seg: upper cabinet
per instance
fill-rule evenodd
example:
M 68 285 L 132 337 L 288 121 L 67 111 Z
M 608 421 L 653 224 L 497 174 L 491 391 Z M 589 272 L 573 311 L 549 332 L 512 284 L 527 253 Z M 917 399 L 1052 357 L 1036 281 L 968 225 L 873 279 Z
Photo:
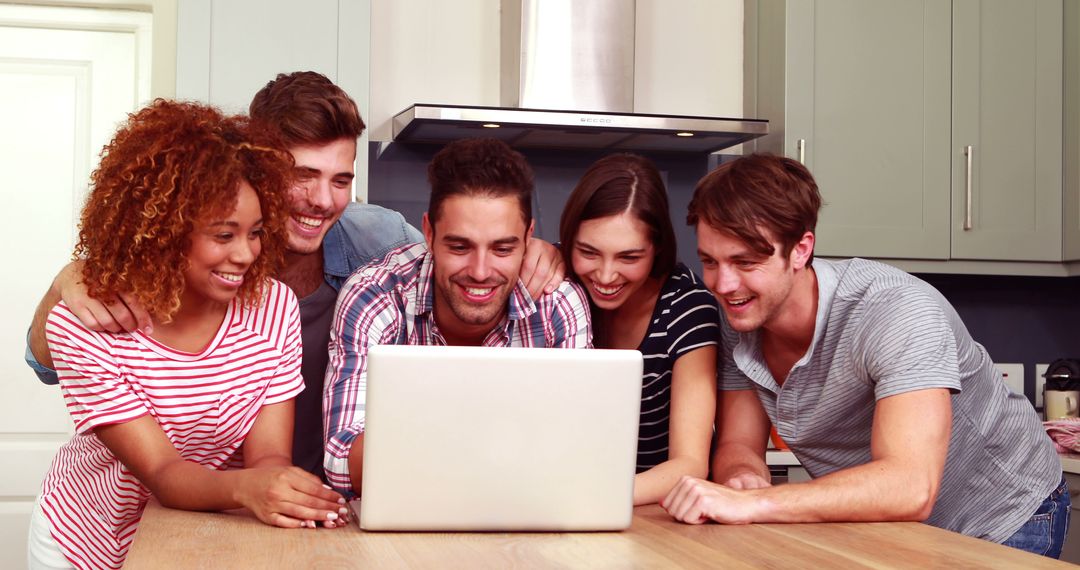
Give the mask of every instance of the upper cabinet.
M 935 261 L 941 271 L 1064 274 L 1071 268 L 1059 262 L 1077 259 L 1076 232 L 1069 229 L 1080 220 L 1080 212 L 1065 209 L 1075 202 L 1076 186 L 1063 177 L 1063 147 L 1078 121 L 1062 123 L 1073 103 L 1063 96 L 1068 69 L 1067 37 L 1076 33 L 1075 21 L 1064 26 L 1062 0 L 967 0 L 943 1 L 835 0 L 756 0 L 747 3 L 747 114 L 770 120 L 774 134 L 757 147 L 802 160 L 816 176 L 825 202 L 818 227 L 818 255 Z M 988 264 L 964 265 L 956 260 L 998 261 L 997 271 Z M 926 264 L 914 270 L 936 270 Z
M 1058 0 L 1021 1 L 1013 0 L 957 0 L 953 1 L 952 191 L 951 257 L 963 259 L 1058 261 L 1063 260 L 1063 189 L 1062 182 L 1063 52 L 1062 1 Z

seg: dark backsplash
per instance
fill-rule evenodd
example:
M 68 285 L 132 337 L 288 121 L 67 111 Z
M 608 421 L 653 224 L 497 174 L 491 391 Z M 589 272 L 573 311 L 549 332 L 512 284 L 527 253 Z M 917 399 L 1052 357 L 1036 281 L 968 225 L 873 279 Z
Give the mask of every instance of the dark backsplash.
M 1063 357 L 1080 357 L 1080 277 L 1066 278 L 922 274 L 921 278 L 938 288 L 957 310 L 974 338 L 985 347 L 996 362 L 1022 363 L 1025 367 L 1026 395 L 1032 400 L 1035 390 L 1035 365 Z M 384 146 L 373 142 L 370 147 L 368 201 L 400 211 L 418 229 L 429 198 L 425 167 L 440 147 L 429 145 L 407 145 L 393 143 Z M 536 224 L 535 236 L 556 242 L 562 205 L 580 177 L 590 164 L 607 153 L 592 151 L 523 150 L 535 173 L 534 217 Z M 685 212 L 696 182 L 722 159 L 715 156 L 656 153 L 648 155 L 661 171 L 668 190 L 681 260 L 700 274 L 700 263 L 697 259 L 694 232 L 685 224 Z

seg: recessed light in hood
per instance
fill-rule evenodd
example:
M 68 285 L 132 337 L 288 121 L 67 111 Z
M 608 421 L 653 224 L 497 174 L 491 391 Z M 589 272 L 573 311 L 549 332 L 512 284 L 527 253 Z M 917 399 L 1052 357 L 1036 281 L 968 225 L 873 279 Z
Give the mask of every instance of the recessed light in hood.
M 416 104 L 393 117 L 393 139 L 398 142 L 443 144 L 456 139 L 474 137 L 496 137 L 515 147 L 530 148 L 586 149 L 618 151 L 710 153 L 742 143 L 768 134 L 768 122 L 763 120 L 715 118 L 691 116 L 572 111 L 470 106 Z

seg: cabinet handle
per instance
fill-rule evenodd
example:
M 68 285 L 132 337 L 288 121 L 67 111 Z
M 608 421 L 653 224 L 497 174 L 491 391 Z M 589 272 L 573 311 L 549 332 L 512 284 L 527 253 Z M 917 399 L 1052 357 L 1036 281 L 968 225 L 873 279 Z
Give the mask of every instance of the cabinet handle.
M 801 164 L 805 164 L 805 151 L 806 143 L 805 139 L 797 139 L 797 148 L 798 160 Z
M 965 159 L 965 216 L 963 228 L 966 232 L 973 228 L 972 217 L 972 176 L 973 146 L 968 144 L 964 149 Z

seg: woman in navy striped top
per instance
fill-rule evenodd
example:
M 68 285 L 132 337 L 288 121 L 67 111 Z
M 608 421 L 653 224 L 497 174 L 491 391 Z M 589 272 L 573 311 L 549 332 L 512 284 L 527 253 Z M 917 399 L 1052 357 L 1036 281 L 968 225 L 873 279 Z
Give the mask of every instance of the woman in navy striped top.
M 634 489 L 634 505 L 659 502 L 684 475 L 700 477 L 707 473 L 716 398 L 718 311 L 715 300 L 688 268 L 676 261 L 676 245 L 664 186 L 656 167 L 642 156 L 618 153 L 601 159 L 590 167 L 567 200 L 560 222 L 561 246 L 572 278 L 580 282 L 590 295 L 596 348 L 637 349 L 643 354 L 644 368 L 637 465 Z

